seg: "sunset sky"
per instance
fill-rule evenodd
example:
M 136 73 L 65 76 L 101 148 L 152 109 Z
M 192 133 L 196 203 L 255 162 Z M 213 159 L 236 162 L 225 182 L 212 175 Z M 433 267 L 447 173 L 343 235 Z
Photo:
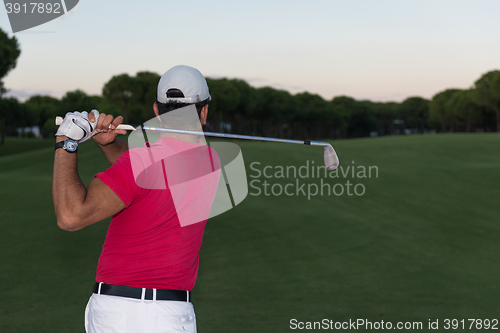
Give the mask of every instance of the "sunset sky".
M 47 94 L 59 98 L 67 91 L 81 89 L 90 94 L 100 94 L 104 83 L 114 75 L 148 70 L 162 74 L 173 65 L 184 64 L 196 67 L 206 76 L 244 79 L 255 87 L 270 86 L 295 93 L 305 91 L 318 94 L 328 99 L 341 95 L 377 101 L 400 101 L 410 96 L 430 98 L 436 93 L 448 88 L 469 88 L 481 74 L 493 69 L 500 69 L 500 0 L 431 0 L 275 1 L 172 1 L 168 0 L 118 1 L 82 0 L 72 11 L 60 18 L 29 30 L 15 34 L 20 43 L 22 52 L 16 67 L 4 80 L 10 95 L 24 99 L 35 94 Z M 0 27 L 11 36 L 12 32 L 4 7 L 0 12 Z

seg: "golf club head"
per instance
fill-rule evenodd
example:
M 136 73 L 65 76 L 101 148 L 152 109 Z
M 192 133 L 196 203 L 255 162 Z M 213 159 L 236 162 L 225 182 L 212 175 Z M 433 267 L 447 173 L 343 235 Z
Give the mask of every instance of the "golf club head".
M 331 170 L 332 170 L 336 169 L 339 165 L 339 160 L 337 155 L 334 149 L 331 145 L 327 145 L 329 146 L 324 146 L 324 161 L 326 169 Z

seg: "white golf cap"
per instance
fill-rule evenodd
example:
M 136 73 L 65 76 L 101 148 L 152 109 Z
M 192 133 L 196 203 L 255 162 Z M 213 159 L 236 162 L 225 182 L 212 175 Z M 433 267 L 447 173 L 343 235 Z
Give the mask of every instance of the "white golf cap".
M 165 72 L 158 83 L 157 96 L 158 102 L 163 103 L 175 102 L 182 103 L 188 103 L 188 104 L 200 102 L 211 98 L 206 80 L 199 70 L 189 66 L 180 65 L 172 68 Z M 177 98 L 167 97 L 167 91 L 170 89 L 178 89 L 184 94 L 184 98 Z

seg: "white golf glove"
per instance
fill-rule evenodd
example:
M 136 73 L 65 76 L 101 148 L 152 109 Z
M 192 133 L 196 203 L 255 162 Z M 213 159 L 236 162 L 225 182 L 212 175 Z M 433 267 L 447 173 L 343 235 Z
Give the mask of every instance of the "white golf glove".
M 78 143 L 84 142 L 90 139 L 95 128 L 99 117 L 99 112 L 96 110 L 92 110 L 91 113 L 93 113 L 95 117 L 94 122 L 90 122 L 88 118 L 88 114 L 86 111 L 80 112 L 68 112 L 65 117 L 63 121 L 59 127 L 57 132 L 54 136 L 66 136 L 71 139 L 72 139 Z

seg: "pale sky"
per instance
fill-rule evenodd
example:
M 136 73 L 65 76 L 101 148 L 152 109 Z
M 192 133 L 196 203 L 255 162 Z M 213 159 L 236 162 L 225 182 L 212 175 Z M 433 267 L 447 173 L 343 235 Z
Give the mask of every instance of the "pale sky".
M 114 75 L 147 70 L 162 74 L 171 67 L 180 64 L 196 67 L 207 77 L 243 78 L 255 87 L 270 86 L 295 93 L 305 91 L 318 94 L 327 99 L 342 95 L 377 101 L 400 101 L 410 96 L 430 98 L 436 93 L 448 88 L 467 88 L 486 71 L 500 68 L 500 0 L 397 0 L 249 1 L 220 0 L 198 1 L 143 0 L 139 1 L 81 0 L 73 10 L 62 17 L 24 32 L 16 33 L 22 52 L 16 68 L 4 79 L 11 95 L 23 98 L 36 94 L 47 94 L 59 98 L 67 91 L 81 89 L 90 94 L 100 94 L 104 83 Z M 0 28 L 12 35 L 5 8 L 0 8 Z

